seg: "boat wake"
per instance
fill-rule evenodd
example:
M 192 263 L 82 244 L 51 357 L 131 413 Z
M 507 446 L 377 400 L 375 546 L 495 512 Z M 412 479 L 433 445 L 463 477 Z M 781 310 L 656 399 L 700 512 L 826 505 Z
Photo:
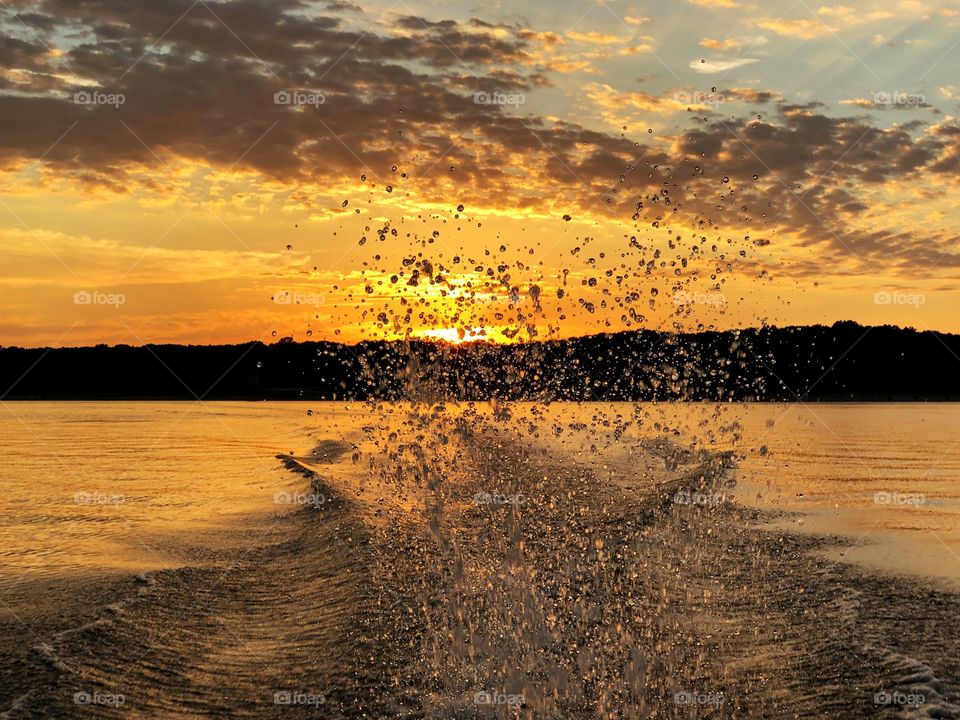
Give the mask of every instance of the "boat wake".
M 135 594 L 105 609 L 100 618 L 37 643 L 33 653 L 51 680 L 27 689 L 6 706 L 5 718 L 63 717 L 588 718 L 960 717 L 960 601 L 954 595 L 877 577 L 823 559 L 812 551 L 834 541 L 787 535 L 762 528 L 759 514 L 738 504 L 730 472 L 735 458 L 685 450 L 667 438 L 651 438 L 640 447 L 652 469 L 644 478 L 610 469 L 599 450 L 573 454 L 516 430 L 464 414 L 454 418 L 435 412 L 369 428 L 359 443 L 325 440 L 308 456 L 278 456 L 301 480 L 293 508 L 251 528 L 242 548 L 216 551 L 192 566 L 148 574 Z

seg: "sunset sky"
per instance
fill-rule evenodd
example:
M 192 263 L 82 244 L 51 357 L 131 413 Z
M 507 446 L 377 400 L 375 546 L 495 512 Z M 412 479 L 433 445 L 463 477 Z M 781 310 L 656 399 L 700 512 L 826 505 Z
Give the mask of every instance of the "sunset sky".
M 44 346 L 158 342 L 211 343 L 279 338 L 355 340 L 406 335 L 529 339 L 604 331 L 827 323 L 843 319 L 958 332 L 960 122 L 960 2 L 818 3 L 796 1 L 682 0 L 672 3 L 566 1 L 481 3 L 134 0 L 0 0 L 0 345 Z

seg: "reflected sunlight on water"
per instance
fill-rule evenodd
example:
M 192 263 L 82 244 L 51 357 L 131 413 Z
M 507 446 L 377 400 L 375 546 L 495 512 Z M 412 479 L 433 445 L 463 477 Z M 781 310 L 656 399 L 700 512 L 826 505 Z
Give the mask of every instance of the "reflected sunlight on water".
M 140 403 L 6 403 L 9 413 L 0 417 L 0 441 L 7 452 L 0 474 L 0 589 L 19 578 L 15 576 L 83 572 L 141 571 L 183 564 L 182 552 L 189 546 L 204 547 L 227 540 L 221 531 L 242 525 L 250 516 L 275 512 L 274 495 L 290 487 L 292 480 L 275 459 L 274 454 L 312 446 L 305 427 L 307 404 L 223 403 Z M 339 406 L 321 417 L 333 424 L 354 414 Z
M 0 438 L 10 453 L 0 473 L 0 621 L 9 643 L 0 645 L 0 692 L 19 709 L 10 717 L 78 716 L 76 692 L 122 693 L 130 706 L 102 711 L 104 717 L 158 717 L 194 706 L 236 717 L 262 717 L 285 691 L 322 701 L 324 717 L 475 717 L 479 698 L 515 698 L 528 717 L 685 716 L 689 696 L 715 698 L 719 717 L 823 716 L 844 707 L 850 717 L 874 717 L 877 691 L 920 692 L 941 718 L 960 715 L 946 689 L 960 667 L 952 632 L 958 612 L 957 597 L 864 572 L 870 568 L 957 581 L 958 474 L 954 407 L 946 405 L 477 404 L 343 403 L 144 403 L 8 403 Z M 855 547 L 801 537 L 810 533 L 848 536 Z
M 358 442 L 370 417 L 364 405 L 353 403 L 191 403 L 7 403 L 10 414 L 0 418 L 0 442 L 9 452 L 0 472 L 0 587 L 11 581 L 11 574 L 122 570 L 135 572 L 178 565 L 185 545 L 207 545 L 253 515 L 275 512 L 274 495 L 290 487 L 291 479 L 273 458 L 277 452 L 304 451 L 318 434 Z M 578 405 L 555 402 L 541 416 L 566 432 L 529 438 L 532 444 L 569 451 L 569 461 L 594 464 L 600 451 L 609 476 L 634 482 L 658 478 L 636 440 L 679 433 L 707 451 L 732 450 L 741 454 L 735 499 L 756 507 L 803 512 L 803 517 L 778 521 L 785 529 L 847 535 L 866 543 L 845 557 L 879 567 L 960 579 L 960 448 L 956 433 L 958 410 L 950 404 L 784 405 L 640 404 L 636 420 L 622 432 L 600 423 L 591 434 L 567 432 L 572 424 L 590 425 L 595 414 L 629 420 L 636 415 L 631 404 Z M 533 405 L 515 404 L 527 413 Z

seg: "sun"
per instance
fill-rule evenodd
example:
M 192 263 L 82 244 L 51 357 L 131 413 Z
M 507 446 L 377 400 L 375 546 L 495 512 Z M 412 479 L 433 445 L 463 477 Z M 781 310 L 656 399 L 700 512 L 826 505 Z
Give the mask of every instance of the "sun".
M 451 344 L 462 344 L 480 341 L 487 339 L 487 334 L 485 328 L 470 328 L 462 327 L 460 328 L 436 328 L 422 331 L 418 336 L 420 338 L 443 341 Z

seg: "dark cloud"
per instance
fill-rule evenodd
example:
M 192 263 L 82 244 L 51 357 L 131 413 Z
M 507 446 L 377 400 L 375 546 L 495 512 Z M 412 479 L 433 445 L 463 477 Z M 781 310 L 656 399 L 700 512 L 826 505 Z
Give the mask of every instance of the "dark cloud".
M 732 99 L 740 102 L 758 104 L 766 104 L 780 100 L 780 95 L 771 91 L 748 89 L 750 88 L 729 88 L 718 93 L 726 99 Z
M 820 246 L 825 268 L 850 259 L 902 268 L 926 266 L 935 260 L 943 267 L 960 265 L 960 255 L 945 237 L 927 236 L 919 239 L 912 231 L 896 229 L 866 232 L 856 229 L 861 215 L 886 213 L 889 207 L 873 207 L 862 199 L 871 186 L 882 186 L 888 182 L 925 183 L 927 171 L 956 173 L 960 166 L 960 128 L 948 124 L 931 128 L 918 123 L 888 128 L 873 127 L 868 118 L 832 117 L 817 112 L 818 104 L 791 105 L 762 120 L 745 118 L 734 121 L 714 121 L 677 139 L 680 153 L 698 159 L 709 168 L 691 187 L 704 195 L 725 187 L 716 175 L 727 178 L 734 194 L 715 209 L 714 218 L 728 226 L 742 222 L 742 213 L 733 212 L 735 207 L 755 213 L 762 210 L 763 222 L 774 233 L 789 231 L 800 235 L 809 246 Z
M 329 0 L 323 4 L 323 9 L 332 12 L 349 12 L 362 14 L 364 12 L 362 8 L 355 3 L 344 0 Z
M 549 176 L 551 163 L 573 170 L 587 182 L 609 183 L 603 160 L 628 157 L 630 142 L 571 125 L 547 129 L 534 120 L 526 123 L 497 104 L 476 104 L 474 94 L 481 91 L 518 92 L 549 83 L 542 73 L 504 65 L 524 58 L 532 40 L 519 32 L 495 37 L 473 22 L 469 30 L 452 21 L 430 22 L 412 16 L 399 19 L 397 27 L 419 31 L 392 36 L 343 27 L 339 18 L 310 14 L 310 7 L 297 1 L 190 4 L 178 1 L 162 6 L 142 0 L 121 3 L 113 0 L 45 0 L 39 10 L 62 21 L 55 33 L 69 28 L 76 38 L 56 64 L 70 73 L 95 81 L 95 89 L 124 96 L 122 106 L 73 104 L 76 88 L 63 85 L 45 97 L 0 96 L 0 152 L 5 160 L 47 154 L 44 161 L 89 183 L 100 173 L 108 186 L 137 164 L 157 165 L 156 157 L 180 156 L 213 165 L 250 167 L 282 180 L 317 180 L 370 171 L 379 175 L 392 165 L 419 159 L 420 166 L 457 164 L 458 178 L 491 197 L 507 197 L 516 183 L 496 161 L 510 151 L 542 157 L 529 168 L 532 181 Z M 13 64 L 36 66 L 46 46 L 9 39 L 7 52 Z M 274 94 L 282 90 L 318 91 L 325 97 L 322 104 L 297 108 L 274 104 Z M 49 144 L 75 122 L 75 128 L 49 153 Z M 470 148 L 465 136 L 482 147 Z
M 431 21 L 418 16 L 405 16 L 397 19 L 397 25 L 403 28 L 417 30 L 429 30 L 433 29 L 450 30 L 454 30 L 458 27 L 458 23 L 453 20 Z
M 55 28 L 57 24 L 56 18 L 52 16 L 33 12 L 19 12 L 14 17 L 15 21 L 19 22 L 27 26 L 42 30 L 51 30 Z
M 9 36 L 0 36 L 0 66 L 7 68 L 13 68 L 34 71 L 46 69 L 45 56 L 49 51 L 49 47 Z
M 120 190 L 134 188 L 138 167 L 162 168 L 162 160 L 177 156 L 220 167 L 250 168 L 282 181 L 320 185 L 345 177 L 387 177 L 391 165 L 401 165 L 422 193 L 441 192 L 441 178 L 453 165 L 459 186 L 479 201 L 522 207 L 544 204 L 584 209 L 602 206 L 619 214 L 646 199 L 641 221 L 658 220 L 681 207 L 717 226 L 795 231 L 810 243 L 871 254 L 894 251 L 920 257 L 922 246 L 895 233 L 856 234 L 850 219 L 869 211 L 859 188 L 922 175 L 957 173 L 960 129 L 952 125 L 926 126 L 918 121 L 886 129 L 873 126 L 868 118 L 830 117 L 821 103 L 783 104 L 772 91 L 734 89 L 725 92 L 743 102 L 771 105 L 761 118 L 713 119 L 675 137 L 673 157 L 659 145 L 532 115 L 526 108 L 476 103 L 475 92 L 521 92 L 550 84 L 548 76 L 536 70 L 538 51 L 563 39 L 524 28 L 403 16 L 387 29 L 362 26 L 365 17 L 346 2 L 309 3 L 301 0 L 241 0 L 192 4 L 192 0 L 42 0 L 38 2 L 8 1 L 0 38 L 0 59 L 8 72 L 0 87 L 0 163 L 44 157 L 45 165 L 89 185 Z M 86 79 L 102 92 L 124 95 L 119 106 L 74 104 L 70 75 Z M 300 107 L 274 104 L 274 94 L 286 90 L 322 93 L 324 102 Z M 670 209 L 665 211 L 662 192 L 669 192 Z

